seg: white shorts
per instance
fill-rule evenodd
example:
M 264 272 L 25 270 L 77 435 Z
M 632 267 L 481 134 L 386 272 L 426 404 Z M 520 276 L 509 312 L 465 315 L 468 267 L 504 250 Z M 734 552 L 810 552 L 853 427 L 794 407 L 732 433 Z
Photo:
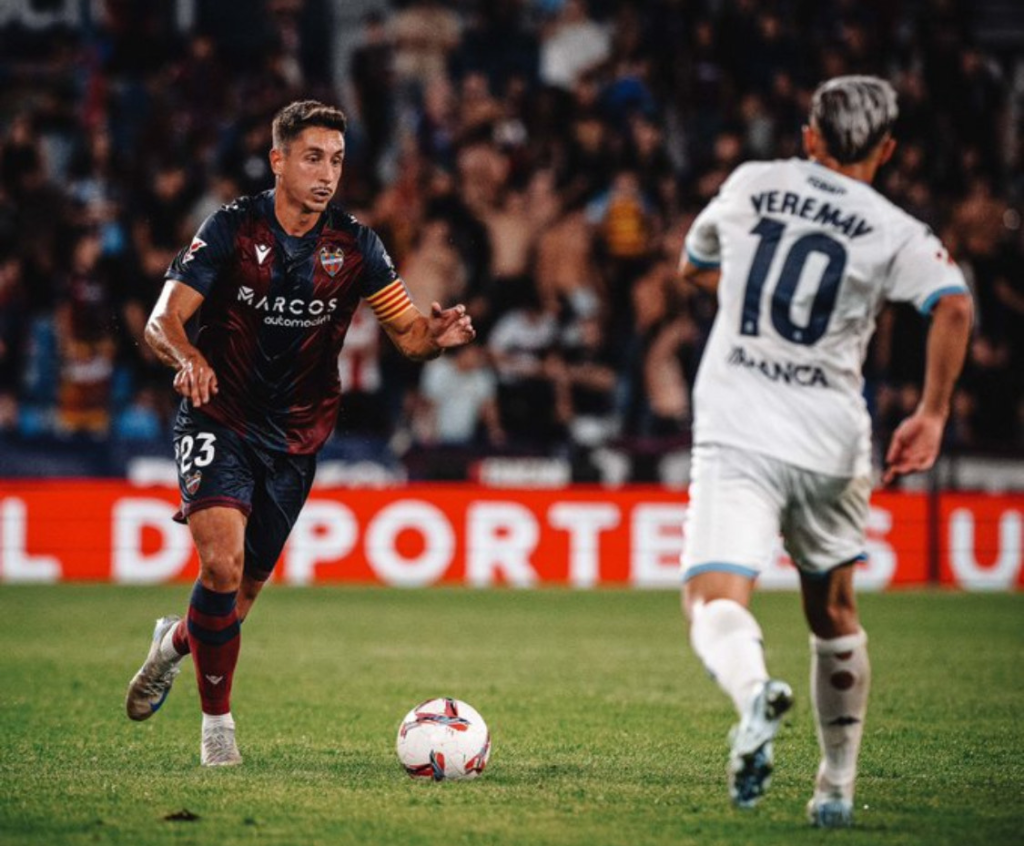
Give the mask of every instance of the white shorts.
M 865 531 L 871 488 L 871 477 L 838 477 L 803 469 L 766 455 L 723 445 L 703 444 L 693 449 L 682 568 L 684 582 L 704 571 L 732 572 L 754 578 L 765 568 L 780 532 L 786 549 L 797 567 L 805 574 L 824 574 L 833 569 L 865 558 Z

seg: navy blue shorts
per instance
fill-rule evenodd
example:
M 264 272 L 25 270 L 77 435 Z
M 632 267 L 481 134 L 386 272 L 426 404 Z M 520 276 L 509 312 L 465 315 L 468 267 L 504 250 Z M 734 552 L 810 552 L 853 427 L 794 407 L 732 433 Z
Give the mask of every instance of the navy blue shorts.
M 315 473 L 316 459 L 314 455 L 295 455 L 261 448 L 247 442 L 233 430 L 194 409 L 186 409 L 184 403 L 174 426 L 174 448 L 182 505 L 175 519 L 185 523 L 189 515 L 204 509 L 217 506 L 236 508 L 247 516 L 245 540 L 245 574 L 262 582 L 269 577 L 311 489 Z

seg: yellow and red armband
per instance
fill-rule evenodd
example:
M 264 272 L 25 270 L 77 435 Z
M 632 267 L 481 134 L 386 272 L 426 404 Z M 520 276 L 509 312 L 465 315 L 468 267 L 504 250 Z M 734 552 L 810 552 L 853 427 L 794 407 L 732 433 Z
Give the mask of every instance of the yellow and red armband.
M 414 305 L 402 280 L 398 279 L 366 299 L 371 307 L 378 321 L 385 323 L 392 320 Z

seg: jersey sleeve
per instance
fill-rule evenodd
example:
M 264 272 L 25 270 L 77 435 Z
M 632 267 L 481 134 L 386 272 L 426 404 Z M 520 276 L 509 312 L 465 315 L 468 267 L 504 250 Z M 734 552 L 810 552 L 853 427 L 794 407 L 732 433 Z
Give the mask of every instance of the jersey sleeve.
M 718 193 L 700 213 L 691 226 L 685 239 L 684 256 L 693 265 L 701 269 L 717 269 L 721 263 L 719 233 L 719 226 L 722 215 L 738 191 L 738 186 L 753 170 L 753 162 L 739 166 L 723 183 Z
M 372 309 L 378 321 L 384 323 L 392 320 L 414 306 L 404 283 L 398 275 L 396 268 L 379 237 L 371 230 L 367 228 L 361 234 L 359 241 L 364 257 L 364 266 L 362 275 L 360 292 Z
M 718 232 L 719 211 L 722 201 L 720 193 L 701 211 L 691 226 L 685 239 L 684 256 L 693 265 L 701 269 L 714 269 L 720 267 L 720 246 Z
M 228 208 L 217 211 L 204 221 L 189 245 L 175 256 L 165 274 L 165 279 L 181 282 L 191 287 L 204 296 L 208 295 L 218 275 L 232 253 L 236 225 Z
M 887 298 L 892 301 L 912 303 L 922 314 L 929 314 L 940 297 L 951 294 L 970 294 L 969 290 L 962 272 L 938 238 L 925 225 L 915 221 L 910 235 L 897 251 L 889 267 Z

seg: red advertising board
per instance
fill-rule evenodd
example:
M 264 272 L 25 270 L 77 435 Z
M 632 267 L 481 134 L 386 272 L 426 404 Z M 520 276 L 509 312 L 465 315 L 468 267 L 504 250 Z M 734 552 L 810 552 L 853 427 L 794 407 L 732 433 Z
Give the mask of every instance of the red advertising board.
M 940 498 L 940 579 L 942 583 L 961 585 L 974 590 L 1004 590 L 1018 588 L 1024 584 L 1022 569 L 1022 548 L 1024 544 L 1024 495 L 977 495 L 949 493 Z
M 532 586 L 536 585 L 670 587 L 679 584 L 678 562 L 684 539 L 685 494 L 658 488 L 607 489 L 582 487 L 553 490 L 501 490 L 468 485 L 411 485 L 384 489 L 315 489 L 278 564 L 275 578 L 290 584 L 329 582 L 375 583 L 410 587 L 444 584 Z M 171 521 L 178 497 L 172 488 L 141 488 L 120 481 L 0 481 L 0 582 L 79 580 L 148 583 L 194 579 L 198 567 L 187 528 Z M 881 492 L 874 497 L 868 527 L 868 561 L 859 567 L 858 584 L 863 590 L 928 583 L 931 545 L 937 541 L 940 582 L 969 589 L 1015 589 L 1024 584 L 1024 495 L 946 494 L 939 500 L 937 532 L 929 530 L 930 503 L 925 495 Z M 795 588 L 797 574 L 779 548 L 760 579 L 764 588 Z

